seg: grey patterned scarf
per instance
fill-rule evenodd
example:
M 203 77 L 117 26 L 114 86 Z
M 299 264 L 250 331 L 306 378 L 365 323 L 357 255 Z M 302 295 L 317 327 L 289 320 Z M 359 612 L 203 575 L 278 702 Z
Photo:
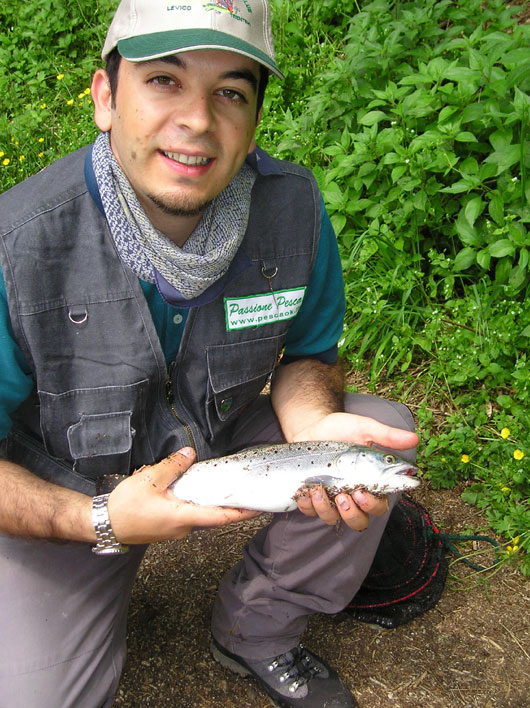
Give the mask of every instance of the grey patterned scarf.
M 199 223 L 182 248 L 153 227 L 140 204 L 132 187 L 112 152 L 108 133 L 101 133 L 95 141 L 92 154 L 93 167 L 108 224 L 121 259 L 139 278 L 154 283 L 156 270 L 188 300 L 201 294 L 213 283 L 225 274 L 243 239 L 248 223 L 251 191 L 257 174 L 246 162 L 231 182 L 206 208 Z

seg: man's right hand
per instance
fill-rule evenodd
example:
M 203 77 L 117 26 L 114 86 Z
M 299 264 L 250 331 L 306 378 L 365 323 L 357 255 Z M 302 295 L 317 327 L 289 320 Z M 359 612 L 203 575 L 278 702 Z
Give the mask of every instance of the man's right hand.
M 144 544 L 164 540 L 184 538 L 193 527 L 217 527 L 252 518 L 260 513 L 255 511 L 220 507 L 206 507 L 182 501 L 175 496 L 168 486 L 191 466 L 195 458 L 195 454 L 192 448 L 183 448 L 154 465 L 144 467 L 118 485 L 111 494 L 108 501 L 108 507 L 111 526 L 116 537 L 122 544 Z

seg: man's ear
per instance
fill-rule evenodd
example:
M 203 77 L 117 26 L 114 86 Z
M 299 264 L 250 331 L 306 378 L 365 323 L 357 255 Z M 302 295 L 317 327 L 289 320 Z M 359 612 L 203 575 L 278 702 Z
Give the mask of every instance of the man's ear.
M 110 83 L 106 71 L 99 69 L 95 73 L 92 82 L 91 89 L 91 93 L 94 104 L 94 119 L 96 124 L 101 131 L 106 132 L 111 129 L 112 117 L 112 95 L 110 87 Z

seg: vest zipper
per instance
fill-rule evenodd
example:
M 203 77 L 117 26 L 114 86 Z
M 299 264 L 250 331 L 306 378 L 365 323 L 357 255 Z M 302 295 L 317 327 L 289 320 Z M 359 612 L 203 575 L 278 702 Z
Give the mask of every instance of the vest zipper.
M 196 444 L 193 438 L 191 427 L 182 420 L 175 409 L 173 402 L 174 401 L 173 386 L 173 378 L 172 376 L 174 368 L 174 362 L 172 362 L 169 367 L 166 382 L 166 397 L 168 405 L 173 415 L 177 421 L 184 429 L 188 438 L 189 445 L 197 452 Z

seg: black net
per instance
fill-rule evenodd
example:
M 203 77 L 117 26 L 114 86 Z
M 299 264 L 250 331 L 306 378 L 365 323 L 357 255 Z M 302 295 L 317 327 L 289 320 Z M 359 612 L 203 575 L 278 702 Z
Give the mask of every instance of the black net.
M 440 598 L 446 581 L 448 565 L 439 533 L 425 509 L 408 495 L 404 495 L 393 509 L 369 573 L 360 589 L 346 609 L 358 621 L 374 624 L 390 629 L 410 621 L 435 605 Z

